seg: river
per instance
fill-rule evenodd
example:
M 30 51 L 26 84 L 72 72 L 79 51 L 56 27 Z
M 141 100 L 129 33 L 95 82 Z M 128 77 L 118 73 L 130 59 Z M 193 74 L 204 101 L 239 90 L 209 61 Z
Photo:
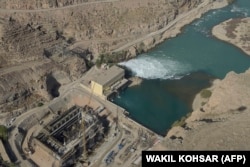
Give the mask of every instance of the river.
M 222 79 L 230 71 L 234 71 L 238 73 L 243 72 L 250 67 L 250 57 L 237 48 L 232 45 L 217 39 L 211 35 L 212 27 L 230 18 L 245 17 L 250 17 L 250 1 L 246 0 L 236 0 L 234 3 L 224 8 L 210 11 L 190 24 L 184 27 L 181 34 L 174 38 L 167 40 L 147 53 L 140 55 L 136 58 L 120 64 L 132 71 L 132 75 L 143 78 L 142 84 L 138 86 L 128 88 L 117 97 L 114 102 L 124 108 L 129 112 L 131 118 L 142 124 L 152 130 L 161 135 L 166 135 L 167 130 L 170 129 L 173 122 L 179 119 L 183 116 L 192 111 L 191 105 L 195 95 L 201 90 L 210 86 L 213 79 L 218 78 Z

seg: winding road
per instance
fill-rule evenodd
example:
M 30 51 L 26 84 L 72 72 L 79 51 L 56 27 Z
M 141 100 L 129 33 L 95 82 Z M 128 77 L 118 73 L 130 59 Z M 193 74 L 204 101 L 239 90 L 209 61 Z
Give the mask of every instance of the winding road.
M 25 160 L 22 158 L 20 153 L 16 146 L 15 141 L 16 139 L 15 134 L 19 133 L 17 128 L 24 120 L 24 119 L 37 112 L 41 111 L 47 106 L 44 106 L 39 108 L 34 108 L 24 113 L 17 117 L 16 116 L 16 120 L 14 121 L 12 126 L 15 127 L 10 133 L 9 138 L 8 140 L 12 150 L 15 155 L 17 159 L 17 164 L 18 162 L 21 167 L 26 167 L 31 164 L 26 160 Z

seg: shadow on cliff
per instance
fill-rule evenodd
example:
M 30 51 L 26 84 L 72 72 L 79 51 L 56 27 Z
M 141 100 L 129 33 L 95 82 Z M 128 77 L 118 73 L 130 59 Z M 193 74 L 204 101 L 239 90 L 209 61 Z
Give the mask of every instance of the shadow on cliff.
M 60 95 L 59 93 L 59 89 L 61 85 L 52 74 L 48 74 L 50 75 L 47 75 L 46 80 L 46 84 L 48 93 L 54 98 L 59 96 Z

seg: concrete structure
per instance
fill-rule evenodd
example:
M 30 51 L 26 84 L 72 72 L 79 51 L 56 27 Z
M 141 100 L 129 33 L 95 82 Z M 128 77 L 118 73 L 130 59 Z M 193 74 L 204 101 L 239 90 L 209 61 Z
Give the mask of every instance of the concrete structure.
M 74 163 L 75 160 L 82 155 L 83 151 L 83 146 L 87 148 L 84 150 L 90 150 L 94 148 L 96 142 L 100 141 L 103 137 L 103 127 L 97 115 L 91 108 L 87 106 L 83 107 L 74 106 L 66 111 L 46 125 L 40 132 L 32 141 L 32 147 L 34 150 L 33 154 L 37 154 L 36 156 L 32 155 L 31 157 L 33 161 L 37 164 L 43 164 L 45 160 L 48 166 L 68 166 Z M 85 137 L 86 144 L 83 143 L 83 136 Z M 82 129 L 82 121 L 84 121 L 84 129 Z
M 91 91 L 96 95 L 99 96 L 106 98 L 108 97 L 113 93 L 117 91 L 124 86 L 128 82 L 127 79 L 124 78 L 125 74 L 125 70 L 121 68 L 116 66 L 109 67 L 111 68 L 101 70 L 93 76 L 93 77 L 90 82 Z

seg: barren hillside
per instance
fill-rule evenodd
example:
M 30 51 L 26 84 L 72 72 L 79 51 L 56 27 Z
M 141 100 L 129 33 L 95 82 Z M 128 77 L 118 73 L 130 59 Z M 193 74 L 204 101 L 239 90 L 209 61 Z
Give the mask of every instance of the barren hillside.
M 164 0 L 159 0 L 155 1 L 149 0 L 48 0 L 8 0 L 0 2 L 0 98 L 0 110 L 2 113 L 12 111 L 24 111 L 30 108 L 37 106 L 59 95 L 58 90 L 61 85 L 70 83 L 83 75 L 91 61 L 93 56 L 110 51 L 125 44 L 130 41 L 160 29 L 164 27 L 172 21 L 179 15 L 188 11 L 196 7 L 204 1 L 202 0 L 172 0 L 168 1 Z
M 99 0 L 3 0 L 0 2 L 0 6 L 3 8 L 10 9 L 44 9 L 51 8 L 62 7 L 72 5 L 76 5 L 87 2 L 92 2 L 101 1 Z
M 213 35 L 220 39 L 230 43 L 238 47 L 243 50 L 246 54 L 250 55 L 250 19 L 249 17 L 247 18 L 240 18 L 230 19 L 226 21 L 221 23 L 213 28 Z
M 177 17 L 178 15 L 188 11 L 196 7 L 204 1 L 202 0 L 178 0 L 180 1 L 172 0 L 168 1 L 164 0 L 159 0 L 155 1 L 149 0 L 128 0 L 116 1 L 118 0 L 110 1 L 94 1 L 95 3 L 91 3 L 83 1 L 56 0 L 52 1 L 44 0 L 43 5 L 48 7 L 49 10 L 38 10 L 42 7 L 34 7 L 41 2 L 37 0 L 35 1 L 27 1 L 27 3 L 20 1 L 16 1 L 13 3 L 10 1 L 3 2 L 3 7 L 14 9 L 22 9 L 22 10 L 11 10 L 0 13 L 0 16 L 5 19 L 11 18 L 14 20 L 21 22 L 25 25 L 41 26 L 50 31 L 57 31 L 67 39 L 80 42 L 80 46 L 85 49 L 89 49 L 93 54 L 97 54 L 107 52 L 141 36 L 148 34 L 162 28 Z M 22 11 L 24 9 L 36 9 L 34 10 L 27 11 Z M 55 6 L 50 4 L 59 4 Z M 66 8 L 61 8 L 60 6 L 64 6 Z

